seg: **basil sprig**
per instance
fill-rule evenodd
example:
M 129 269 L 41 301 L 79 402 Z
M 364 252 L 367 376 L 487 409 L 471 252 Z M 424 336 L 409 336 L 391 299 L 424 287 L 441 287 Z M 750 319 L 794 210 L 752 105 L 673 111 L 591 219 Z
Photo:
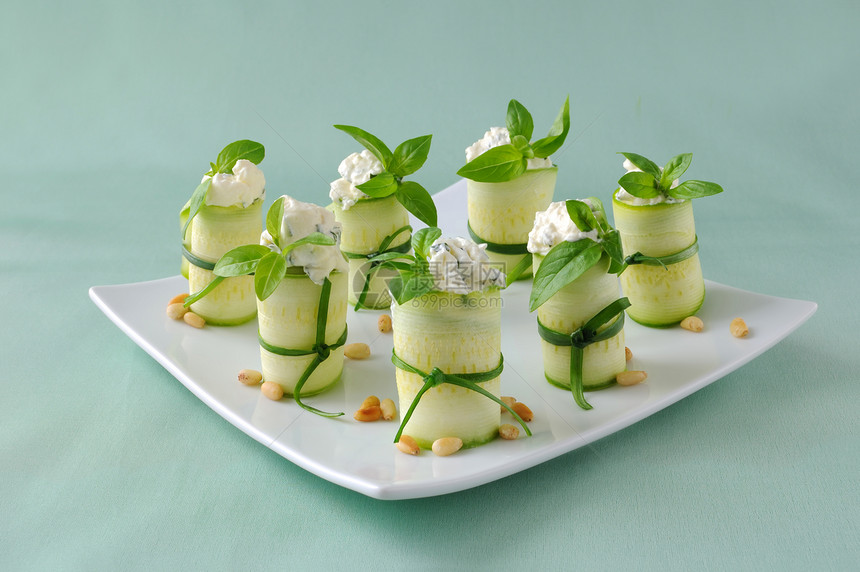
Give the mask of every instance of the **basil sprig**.
M 290 252 L 301 245 L 310 244 L 330 246 L 336 244 L 335 238 L 316 231 L 283 247 L 280 244 L 280 224 L 274 222 L 277 216 L 283 217 L 283 206 L 284 198 L 280 197 L 270 208 L 266 217 L 267 229 L 280 252 L 275 251 L 266 246 L 253 244 L 236 247 L 223 255 L 215 265 L 212 271 L 216 276 L 204 289 L 188 297 L 183 305 L 187 307 L 206 295 L 226 278 L 254 274 L 255 292 L 259 300 L 265 300 L 272 294 L 285 276 L 289 265 L 287 259 Z
M 404 177 L 413 174 L 423 166 L 427 159 L 431 144 L 432 135 L 427 135 L 407 140 L 397 146 L 393 152 L 377 137 L 357 127 L 345 125 L 334 125 L 334 127 L 348 134 L 380 160 L 383 166 L 383 172 L 373 176 L 366 182 L 355 186 L 367 195 L 374 198 L 382 198 L 395 195 L 396 200 L 402 204 L 404 208 L 430 227 L 437 226 L 437 213 L 435 205 L 428 191 L 415 181 L 403 181 Z
M 374 269 L 387 268 L 396 270 L 397 274 L 389 280 L 388 287 L 395 300 L 401 305 L 414 298 L 432 291 L 434 287 L 434 278 L 430 270 L 428 260 L 432 243 L 441 236 L 442 232 L 439 228 L 433 227 L 420 229 L 412 235 L 411 242 L 413 255 L 391 252 L 381 254 L 371 259 L 371 263 L 378 263 Z
M 582 200 L 566 200 L 566 206 L 569 216 L 580 231 L 589 232 L 596 229 L 599 241 L 585 238 L 572 242 L 564 241 L 554 246 L 544 258 L 535 274 L 530 299 L 530 311 L 534 311 L 560 290 L 575 280 L 600 261 L 604 254 L 610 258 L 609 273 L 617 274 L 622 272 L 625 266 L 619 234 L 608 222 L 604 206 L 600 200 L 594 197 L 589 197 L 590 206 Z
M 690 180 L 680 183 L 677 187 L 671 188 L 673 181 L 681 177 L 690 166 L 692 159 L 692 153 L 680 154 L 674 157 L 661 169 L 652 161 L 638 154 L 622 152 L 620 153 L 642 172 L 630 172 L 621 177 L 618 182 L 621 187 L 630 194 L 640 199 L 650 199 L 662 195 L 676 199 L 689 199 L 700 198 L 717 194 L 723 191 L 720 185 L 710 182 L 694 180 Z
M 506 118 L 506 125 L 512 143 L 491 148 L 462 167 L 456 172 L 459 176 L 479 182 L 501 182 L 513 180 L 526 172 L 529 158 L 546 158 L 561 148 L 569 132 L 570 126 L 569 101 L 568 97 L 550 129 L 547 136 L 530 143 L 534 127 L 532 116 L 522 104 L 513 98 L 509 103 Z
M 265 157 L 265 150 L 262 144 L 249 140 L 240 140 L 229 144 L 219 153 L 214 163 L 210 162 L 210 170 L 205 174 L 210 177 L 198 185 L 187 204 L 183 209 L 182 214 L 188 209 L 188 217 L 182 230 L 182 235 L 184 238 L 189 225 L 204 203 L 211 187 L 211 177 L 218 173 L 231 173 L 237 161 L 244 159 L 258 165 Z

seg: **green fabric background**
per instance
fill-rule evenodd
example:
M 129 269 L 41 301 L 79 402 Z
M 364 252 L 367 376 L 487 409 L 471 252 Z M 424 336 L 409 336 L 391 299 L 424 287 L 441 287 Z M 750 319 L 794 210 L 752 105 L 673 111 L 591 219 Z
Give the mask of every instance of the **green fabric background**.
M 860 566 L 857 293 L 860 55 L 858 2 L 729 2 L 319 2 L 18 2 L 6 7 L 0 25 L 0 151 L 4 170 L 0 194 L 0 569 L 416 569 L 689 569 L 850 570 Z M 246 436 L 204 405 L 105 318 L 87 297 L 88 286 L 149 280 L 177 274 L 176 214 L 224 143 L 246 137 L 265 143 L 269 202 L 282 193 L 323 204 L 340 160 L 357 146 L 332 123 L 358 124 L 390 142 L 433 132 L 433 149 L 419 179 L 432 193 L 455 183 L 464 148 L 501 121 L 512 96 L 532 110 L 538 133 L 545 132 L 567 93 L 574 123 L 568 145 L 553 157 L 560 168 L 556 198 L 609 195 L 622 171 L 617 150 L 636 151 L 663 162 L 678 152 L 695 153 L 689 177 L 721 182 L 726 191 L 695 206 L 706 277 L 749 290 L 819 302 L 819 312 L 795 334 L 742 369 L 634 426 L 560 458 L 477 489 L 435 498 L 397 502 L 376 501 L 312 476 Z

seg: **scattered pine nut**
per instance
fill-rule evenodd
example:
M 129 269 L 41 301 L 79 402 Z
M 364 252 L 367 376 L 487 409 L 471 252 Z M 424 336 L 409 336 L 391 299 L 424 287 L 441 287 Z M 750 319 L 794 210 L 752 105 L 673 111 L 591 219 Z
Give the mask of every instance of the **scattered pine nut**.
M 187 311 L 182 317 L 185 322 L 189 325 L 196 328 L 203 328 L 205 324 L 205 319 L 193 312 Z
M 680 324 L 681 328 L 694 332 L 701 332 L 704 327 L 703 321 L 696 316 L 690 316 L 683 319 Z
M 185 299 L 190 295 L 187 293 L 180 293 L 182 294 L 178 294 L 172 298 L 171 299 L 168 303 L 168 305 L 176 303 L 183 303 L 184 305 Z
M 238 374 L 238 380 L 241 384 L 252 386 L 260 384 L 262 381 L 262 373 L 258 371 L 250 369 L 242 369 Z
M 344 346 L 344 356 L 350 359 L 357 360 L 365 359 L 370 356 L 371 353 L 368 345 L 363 343 L 352 343 Z
M 166 309 L 166 313 L 168 317 L 175 320 L 181 320 L 188 311 L 182 303 L 178 302 L 169 304 Z
M 737 338 L 741 338 L 745 337 L 749 334 L 749 330 L 744 320 L 738 317 L 733 320 L 730 325 L 730 331 L 733 336 Z
M 261 386 L 261 391 L 264 396 L 274 401 L 277 401 L 284 397 L 284 393 L 283 389 L 278 383 L 271 381 L 264 381 Z
M 381 408 L 377 405 L 372 405 L 357 410 L 354 414 L 354 419 L 363 422 L 370 422 L 379 420 L 382 416 Z
M 630 361 L 633 357 L 633 354 L 629 347 L 625 347 L 625 353 L 626 361 Z
M 447 456 L 459 451 L 463 445 L 462 439 L 455 437 L 443 437 L 434 441 L 431 448 L 434 454 L 438 456 Z
M 378 321 L 378 330 L 383 333 L 391 332 L 392 328 L 392 321 L 390 315 L 384 314 L 379 316 Z
M 647 378 L 647 374 L 645 371 L 635 370 L 622 372 L 616 375 L 616 381 L 619 385 L 626 386 L 631 386 L 642 382 Z
M 501 396 L 500 400 L 509 406 L 509 407 L 513 407 L 513 406 L 516 402 L 516 398 L 509 396 Z M 505 412 L 508 410 L 500 405 L 501 412 Z
M 519 436 L 519 428 L 511 424 L 502 424 L 499 428 L 499 434 L 502 439 L 509 440 L 516 440 Z
M 372 406 L 376 406 L 380 405 L 380 401 L 378 397 L 374 395 L 371 395 L 364 399 L 359 409 L 363 409 Z
M 403 434 L 398 441 L 395 446 L 402 452 L 406 454 L 415 455 L 419 455 L 420 449 L 415 439 L 408 435 Z
M 523 421 L 528 422 L 532 421 L 533 417 L 533 413 L 528 406 L 521 402 L 515 402 L 511 407 L 512 409 Z
M 382 418 L 387 421 L 393 419 L 397 416 L 397 412 L 396 407 L 392 399 L 385 399 L 380 403 L 380 407 L 382 414 Z

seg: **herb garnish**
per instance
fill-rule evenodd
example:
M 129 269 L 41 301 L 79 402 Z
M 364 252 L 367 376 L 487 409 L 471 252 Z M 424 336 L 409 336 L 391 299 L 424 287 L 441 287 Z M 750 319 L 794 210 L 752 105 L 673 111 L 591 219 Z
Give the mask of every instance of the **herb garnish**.
M 514 99 L 509 102 L 506 119 L 506 125 L 512 143 L 491 148 L 462 167 L 456 172 L 459 176 L 479 182 L 501 182 L 513 180 L 527 171 L 528 159 L 536 157 L 545 158 L 556 152 L 563 145 L 570 128 L 569 97 L 568 97 L 550 129 L 547 136 L 530 143 L 534 127 L 532 116 L 522 104 Z
M 586 237 L 574 242 L 563 241 L 554 246 L 544 258 L 535 274 L 530 299 L 530 311 L 534 311 L 560 290 L 575 280 L 598 262 L 605 253 L 611 259 L 608 273 L 619 274 L 625 269 L 619 233 L 609 225 L 602 202 L 594 197 L 587 199 L 591 206 L 582 200 L 566 200 L 566 206 L 569 216 L 579 230 L 583 232 L 597 231 L 599 242 Z
M 685 181 L 671 189 L 672 183 L 686 172 L 691 163 L 692 153 L 679 154 L 671 159 L 661 170 L 655 163 L 640 155 L 633 153 L 619 152 L 642 172 L 629 172 L 620 178 L 618 182 L 621 187 L 630 194 L 640 199 L 650 199 L 662 195 L 676 199 L 694 199 L 717 194 L 723 191 L 720 185 L 710 182 L 694 180 Z
M 398 274 L 391 278 L 388 283 L 389 290 L 396 301 L 401 305 L 414 298 L 434 290 L 434 277 L 430 270 L 428 259 L 432 243 L 442 235 L 441 229 L 435 227 L 421 228 L 412 235 L 411 242 L 414 255 L 404 254 L 397 252 L 384 253 L 371 259 L 371 263 L 379 263 L 374 269 L 385 268 L 396 270 Z
M 188 217 L 182 230 L 182 235 L 184 238 L 191 222 L 205 202 L 208 193 L 211 187 L 211 177 L 218 173 L 230 173 L 238 160 L 244 159 L 258 165 L 265 157 L 265 150 L 262 144 L 249 140 L 240 140 L 229 144 L 218 154 L 215 163 L 210 162 L 210 169 L 205 175 L 210 177 L 198 185 L 186 206 L 180 214 L 184 215 L 187 209 Z
M 393 152 L 377 137 L 357 127 L 345 125 L 334 125 L 334 127 L 348 134 L 380 160 L 383 166 L 383 171 L 356 187 L 368 196 L 375 198 L 382 198 L 394 195 L 396 199 L 404 208 L 430 227 L 437 226 L 437 213 L 435 205 L 428 191 L 415 181 L 402 181 L 403 177 L 413 174 L 421 168 L 427 159 L 431 144 L 432 135 L 427 135 L 407 140 L 397 146 Z

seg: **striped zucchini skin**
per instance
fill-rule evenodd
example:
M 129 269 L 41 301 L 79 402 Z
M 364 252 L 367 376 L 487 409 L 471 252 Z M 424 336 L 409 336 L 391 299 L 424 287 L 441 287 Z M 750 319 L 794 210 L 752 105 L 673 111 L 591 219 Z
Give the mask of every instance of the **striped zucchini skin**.
M 384 238 L 400 228 L 409 224 L 409 212 L 392 196 L 379 199 L 361 199 L 349 209 L 344 210 L 336 203 L 330 205 L 336 220 L 343 225 L 340 247 L 342 251 L 363 254 L 376 252 Z M 387 288 L 387 280 L 393 273 L 384 271 L 377 271 L 371 280 L 365 306 L 378 309 L 387 307 L 392 303 Z M 365 277 L 370 265 L 368 261 L 363 259 L 349 259 L 349 277 L 348 300 L 350 304 L 355 305 L 365 283 Z M 403 232 L 392 242 L 391 246 L 397 246 L 409 241 L 411 237 L 410 232 Z
M 546 210 L 552 202 L 558 173 L 557 166 L 543 169 L 530 170 L 512 181 L 493 183 L 487 183 L 467 180 L 467 204 L 469 224 L 478 236 L 488 241 L 503 244 L 524 244 L 528 242 L 528 235 L 533 226 L 536 212 Z M 488 250 L 487 254 L 492 262 L 505 264 L 505 271 L 510 272 L 517 263 L 527 254 L 500 254 Z M 528 278 L 533 273 L 526 271 L 520 278 Z
M 497 367 L 501 358 L 501 300 L 498 288 L 485 292 L 477 292 L 465 295 L 442 292 L 432 292 L 400 305 L 392 303 L 392 317 L 394 350 L 403 361 L 428 374 L 436 366 L 445 373 L 477 373 L 490 371 Z M 477 446 L 496 438 L 500 422 L 500 408 L 497 403 L 471 390 L 444 383 L 425 392 L 403 432 L 412 436 L 422 448 L 429 448 L 436 439 L 444 437 L 459 437 L 467 448 Z M 419 375 L 395 369 L 401 415 L 405 413 L 424 382 Z M 478 384 L 495 396 L 500 396 L 500 377 Z
M 632 303 L 627 310 L 628 315 L 638 323 L 652 327 L 669 327 L 696 313 L 704 302 L 705 286 L 699 257 L 697 253 L 691 257 L 666 267 L 640 264 L 629 266 L 620 276 L 622 290 Z M 616 227 L 620 234 L 625 257 L 638 251 L 647 256 L 664 256 L 683 250 L 695 242 L 696 238 L 692 201 L 678 203 L 641 206 L 632 206 L 617 200 L 613 195 L 613 210 Z
M 608 274 L 609 260 L 605 254 L 598 263 L 554 295 L 537 310 L 538 318 L 545 326 L 553 330 L 569 334 L 583 325 L 601 310 L 620 297 L 618 278 L 615 274 Z M 588 392 L 614 385 L 617 374 L 626 370 L 625 336 L 623 330 L 608 340 L 592 343 L 583 350 L 583 388 Z M 545 376 L 551 384 L 570 390 L 570 348 L 553 345 L 541 339 Z M 539 267 L 542 256 L 534 255 L 535 268 Z
M 319 302 L 322 286 L 315 284 L 303 273 L 288 273 L 272 295 L 263 301 L 257 300 L 257 313 L 260 335 L 268 344 L 287 349 L 311 349 L 315 342 Z M 296 384 L 316 354 L 301 356 L 282 356 L 260 347 L 263 380 L 277 382 L 287 395 L 293 395 Z M 332 286 L 327 316 L 325 340 L 327 344 L 333 344 L 340 338 L 346 325 L 347 303 L 347 277 L 345 273 L 334 272 L 329 276 Z M 301 397 L 318 394 L 332 386 L 341 378 L 343 367 L 343 346 L 331 351 L 330 356 L 317 367 L 301 389 Z
M 213 263 L 217 262 L 226 252 L 241 245 L 258 244 L 262 230 L 262 199 L 245 208 L 233 207 L 202 206 L 190 226 L 190 250 L 194 256 Z M 205 297 L 191 305 L 191 310 L 206 319 L 208 324 L 229 326 L 244 323 L 254 318 L 256 314 L 256 299 L 253 283 L 253 276 L 228 277 Z M 189 292 L 194 293 L 206 287 L 216 276 L 210 271 L 190 264 L 188 270 Z

